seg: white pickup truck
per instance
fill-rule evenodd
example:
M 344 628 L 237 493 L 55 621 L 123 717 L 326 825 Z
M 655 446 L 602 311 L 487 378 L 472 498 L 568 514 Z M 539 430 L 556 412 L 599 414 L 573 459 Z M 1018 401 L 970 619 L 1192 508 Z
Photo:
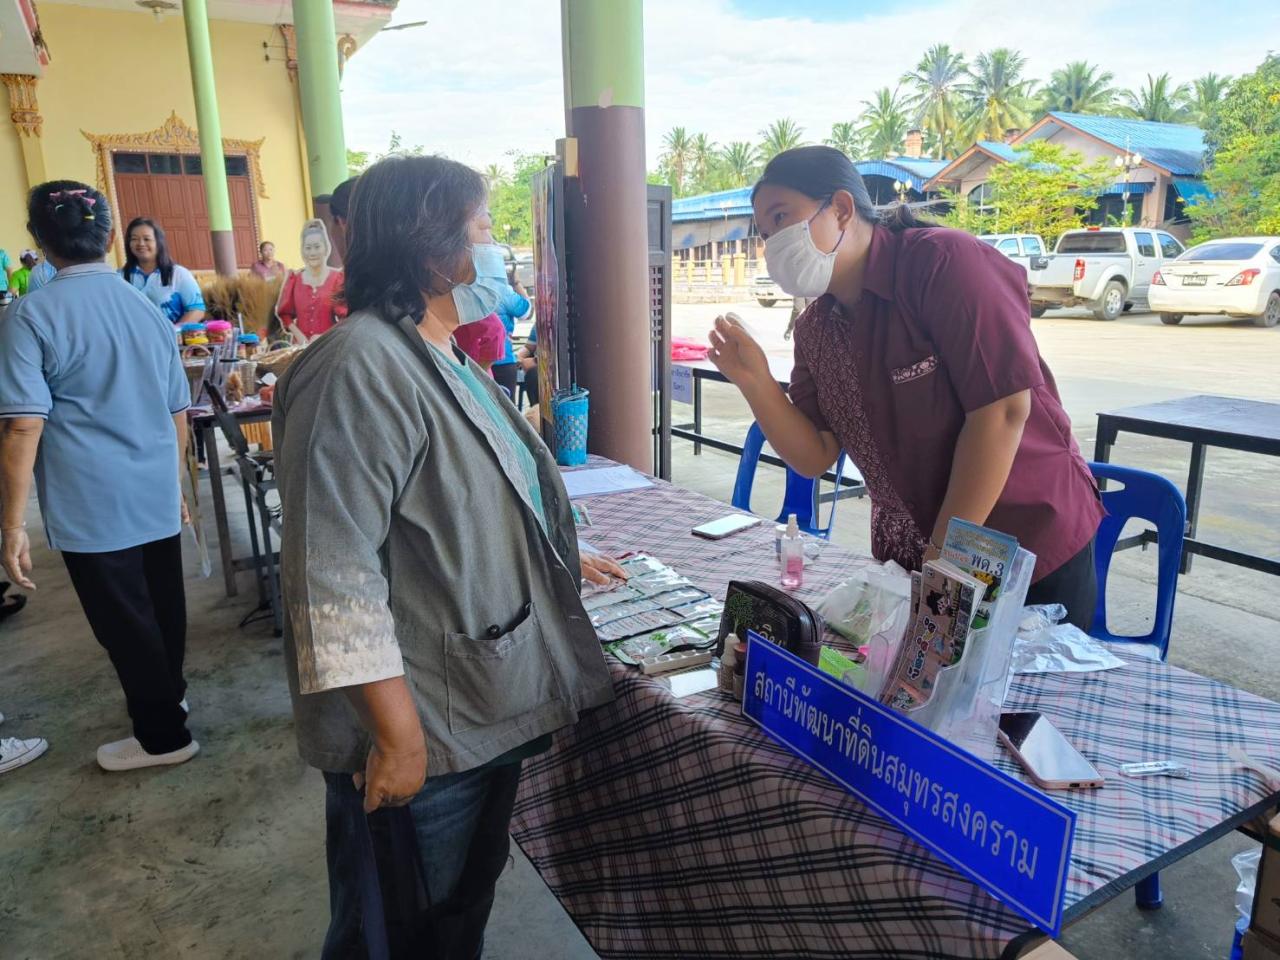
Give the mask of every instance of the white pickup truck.
M 1099 320 L 1115 320 L 1137 301 L 1145 301 L 1154 275 L 1166 260 L 1174 259 L 1184 251 L 1182 245 L 1167 232 L 1146 228 L 1091 228 L 1064 232 L 1052 255 L 1030 261 L 1029 292 L 1033 316 L 1039 316 L 1052 307 L 1088 306 Z

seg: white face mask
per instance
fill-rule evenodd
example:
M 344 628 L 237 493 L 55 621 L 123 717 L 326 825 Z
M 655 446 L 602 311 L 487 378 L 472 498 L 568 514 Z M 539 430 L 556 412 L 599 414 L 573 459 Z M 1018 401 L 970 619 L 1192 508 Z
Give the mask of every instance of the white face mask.
M 451 292 L 457 312 L 460 326 L 481 320 L 495 312 L 507 287 L 505 268 L 501 249 L 493 244 L 476 244 L 473 248 L 473 262 L 476 272 L 475 280 L 470 283 L 454 283 Z
M 769 237 L 766 242 L 766 263 L 769 276 L 787 293 L 793 296 L 812 298 L 820 297 L 827 292 L 834 272 L 836 252 L 824 253 L 815 244 L 811 236 L 810 222 L 823 211 L 820 209 L 813 218 L 788 226 Z

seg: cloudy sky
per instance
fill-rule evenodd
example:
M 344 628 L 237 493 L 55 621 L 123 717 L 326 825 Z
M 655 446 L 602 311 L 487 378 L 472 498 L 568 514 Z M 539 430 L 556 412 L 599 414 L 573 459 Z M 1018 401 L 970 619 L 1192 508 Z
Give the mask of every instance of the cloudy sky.
M 815 141 L 827 135 L 832 122 L 855 119 L 872 90 L 895 83 L 929 45 L 944 41 L 971 57 L 982 50 L 1007 45 L 1025 52 L 1032 76 L 1043 77 L 1070 59 L 1086 59 L 1112 70 L 1120 87 L 1140 86 L 1147 73 L 1169 72 L 1181 82 L 1211 71 L 1236 75 L 1253 69 L 1280 39 L 1280 7 L 1271 0 L 1216 0 L 1209 13 L 1203 0 L 1165 0 L 1155 5 L 1119 6 L 1111 0 L 1081 0 L 1048 5 L 1032 0 L 925 0 L 912 4 L 873 0 L 646 0 L 644 28 L 648 149 L 651 168 L 660 152 L 662 135 L 675 124 L 709 134 L 715 141 L 756 140 L 759 129 L 775 118 L 792 116 Z M 348 146 L 379 152 L 394 129 L 407 145 L 417 144 L 479 167 L 504 160 L 509 152 L 549 152 L 563 132 L 559 0 L 401 0 L 392 23 L 428 20 L 427 26 L 379 35 L 347 65 L 343 88 Z

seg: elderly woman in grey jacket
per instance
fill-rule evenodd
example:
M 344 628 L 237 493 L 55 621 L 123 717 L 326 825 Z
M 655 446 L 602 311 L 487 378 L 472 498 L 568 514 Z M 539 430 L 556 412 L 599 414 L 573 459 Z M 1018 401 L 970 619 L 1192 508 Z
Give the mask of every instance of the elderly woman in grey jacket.
M 507 859 L 509 823 L 522 760 L 550 747 L 550 734 L 614 696 L 602 651 L 579 598 L 581 579 L 623 574 L 611 560 L 579 554 L 568 498 L 552 456 L 496 384 L 455 347 L 453 329 L 490 312 L 497 281 L 486 275 L 490 226 L 485 185 L 479 173 L 435 156 L 381 160 L 361 177 L 351 202 L 346 280 L 349 320 L 309 347 L 277 386 L 274 422 L 279 482 L 285 518 L 282 562 L 286 616 L 286 657 L 301 755 L 326 775 L 331 918 L 324 957 L 400 954 L 471 960 L 479 956 L 496 880 Z

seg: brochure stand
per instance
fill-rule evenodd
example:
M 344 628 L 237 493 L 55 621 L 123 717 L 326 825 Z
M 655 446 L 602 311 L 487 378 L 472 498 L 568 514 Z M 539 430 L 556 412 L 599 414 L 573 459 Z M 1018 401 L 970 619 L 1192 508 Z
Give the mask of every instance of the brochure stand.
M 983 760 L 991 760 L 995 754 L 999 718 L 1012 666 L 1012 653 L 1017 630 L 1036 561 L 1035 555 L 1019 548 L 998 599 L 993 605 L 990 623 L 987 627 L 971 632 L 962 660 L 938 673 L 933 697 L 923 706 L 904 712 L 906 716 Z

